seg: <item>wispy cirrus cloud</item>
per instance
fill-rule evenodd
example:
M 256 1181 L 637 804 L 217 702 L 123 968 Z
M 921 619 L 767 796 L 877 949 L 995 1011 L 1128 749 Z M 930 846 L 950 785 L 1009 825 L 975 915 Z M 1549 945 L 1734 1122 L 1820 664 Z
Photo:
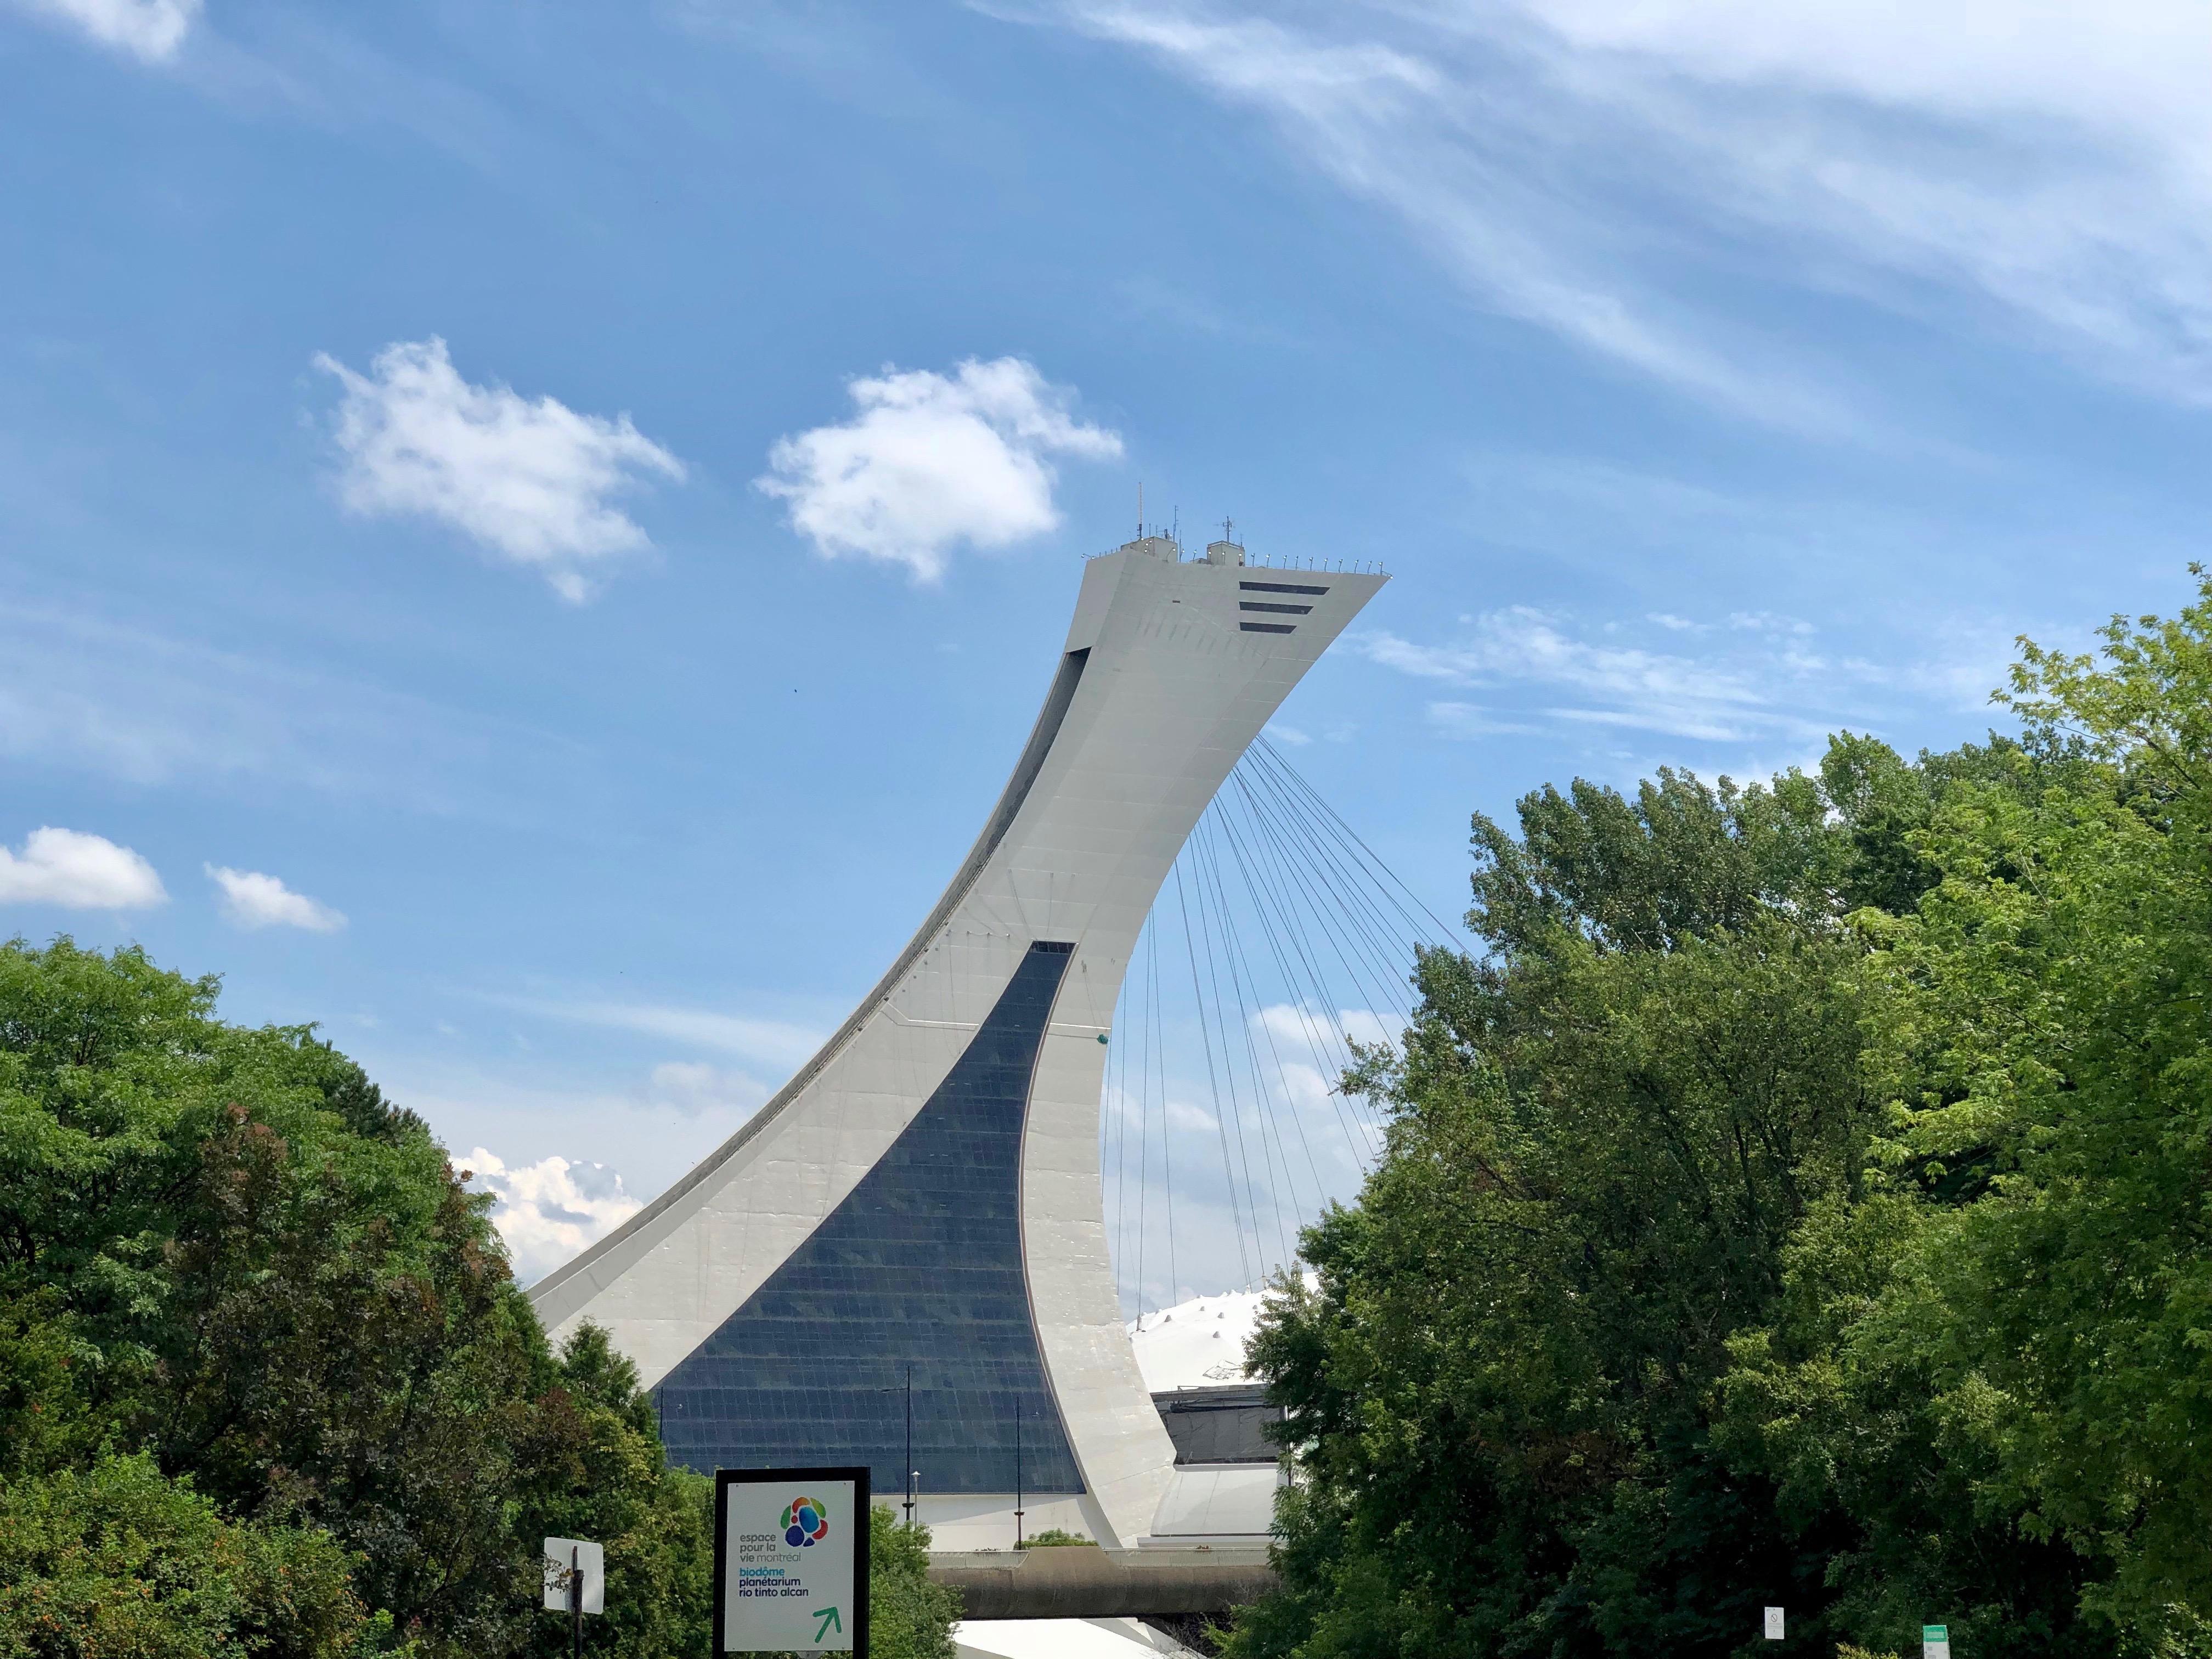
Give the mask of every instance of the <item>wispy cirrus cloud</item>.
M 1522 700 L 1504 714 L 1468 702 L 1441 702 L 1431 705 L 1431 718 L 1449 734 L 1472 736 L 1529 728 L 1526 718 L 1533 712 L 1554 720 L 1621 726 L 1723 743 L 1806 722 L 1799 711 L 1776 706 L 1771 691 L 1747 665 L 1726 665 L 1678 654 L 1579 637 L 1559 618 L 1528 607 L 1514 607 L 1469 618 L 1460 637 L 1447 644 L 1420 644 L 1385 631 L 1359 636 L 1355 646 L 1373 661 L 1419 678 L 1448 684 L 1511 691 Z M 1547 701 L 1531 710 L 1524 701 L 1533 694 Z
M 731 1054 L 775 1070 L 793 1071 L 816 1054 L 825 1036 L 821 1031 L 792 1024 L 690 1006 L 587 999 L 568 1000 L 514 997 L 488 999 L 501 1007 L 558 1021 L 635 1032 Z
M 1932 702 L 1962 714 L 1979 714 L 2004 672 L 2016 628 L 1989 617 L 1936 617 L 1899 637 L 1900 654 L 1883 662 L 1832 647 L 1812 623 L 1784 615 L 1741 611 L 1702 617 L 1668 612 L 1633 619 L 1601 619 L 1520 605 L 1459 617 L 1456 630 L 1437 641 L 1419 642 L 1385 631 L 1351 637 L 1350 648 L 1442 693 L 1425 706 L 1429 725 L 1442 737 L 1468 739 L 1541 735 L 1560 743 L 1575 734 L 1645 733 L 1718 749 L 1705 751 L 1698 763 L 1720 762 L 1753 769 L 1803 758 L 1838 727 L 1883 732 Z
M 765 1103 L 770 1091 L 761 1081 L 744 1073 L 696 1061 L 671 1061 L 657 1064 L 651 1072 L 647 1094 L 652 1102 L 668 1104 L 692 1116 L 715 1110 L 731 1110 L 748 1115 Z
M 1074 417 L 1072 391 L 1048 383 L 1033 365 L 1017 357 L 963 361 L 949 374 L 891 369 L 848 383 L 855 412 L 850 420 L 784 437 L 770 451 L 770 471 L 755 481 L 757 489 L 788 504 L 790 526 L 826 557 L 855 556 L 904 566 L 918 581 L 938 580 L 957 545 L 1000 549 L 1049 532 L 1061 522 L 1054 498 L 1055 456 L 1103 461 L 1122 453 L 1119 434 Z
M 279 654 L 265 644 L 251 652 L 224 648 L 155 628 L 9 592 L 0 592 L 0 759 L 149 786 L 302 787 L 348 799 L 372 795 L 424 812 L 540 823 L 547 782 L 587 775 L 591 754 L 568 735 L 489 716 Z
M 1486 304 L 1711 401 L 1788 425 L 1820 427 L 1847 420 L 1849 374 L 1808 347 L 1787 348 L 1737 319 L 1723 295 L 1753 287 L 1868 300 L 1902 313 L 2027 342 L 2153 394 L 2196 404 L 2212 400 L 2212 295 L 2199 275 L 2212 260 L 2212 105 L 2202 97 L 2203 11 L 2185 0 L 2124 0 L 2091 9 L 2050 0 L 1881 9 L 1831 0 L 1776 8 L 1746 0 L 1450 0 L 1252 10 L 1210 0 L 1064 0 L 1038 15 L 1146 52 L 1213 97 L 1264 114 L 1294 155 L 1349 193 L 1392 212 Z

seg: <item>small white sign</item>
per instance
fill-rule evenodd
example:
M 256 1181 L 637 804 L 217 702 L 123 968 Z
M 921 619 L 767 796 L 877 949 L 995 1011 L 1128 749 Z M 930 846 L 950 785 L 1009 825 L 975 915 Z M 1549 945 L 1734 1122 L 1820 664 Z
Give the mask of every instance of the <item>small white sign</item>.
M 1948 1626 L 1941 1625 L 1924 1625 L 1923 1628 L 1923 1659 L 1950 1659 L 1950 1646 L 1948 1638 Z
M 581 1584 L 583 1613 L 603 1614 L 605 1595 L 604 1546 L 587 1540 L 547 1537 L 544 1543 L 544 1606 L 550 1610 L 567 1612 L 572 1608 L 572 1578 Z
M 722 1647 L 725 1653 L 791 1650 L 852 1652 L 858 1627 L 855 1541 L 870 1524 L 854 1482 L 805 1475 L 801 1480 L 735 1481 L 724 1471 Z
M 1778 1607 L 1766 1607 L 1764 1610 L 1764 1638 L 1770 1640 L 1780 1640 L 1784 1638 L 1784 1608 Z

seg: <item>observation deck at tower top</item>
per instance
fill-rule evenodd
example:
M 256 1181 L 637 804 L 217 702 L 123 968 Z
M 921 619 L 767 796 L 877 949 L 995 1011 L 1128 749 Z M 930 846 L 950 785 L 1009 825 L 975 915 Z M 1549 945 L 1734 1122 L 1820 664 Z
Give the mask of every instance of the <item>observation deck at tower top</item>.
M 1379 561 L 1273 561 L 1264 556 L 1255 559 L 1243 543 L 1223 538 L 1208 543 L 1201 556 L 1186 560 L 1183 544 L 1172 534 L 1145 533 L 1120 545 L 1081 556 L 1088 562 L 1123 554 L 1140 555 L 1170 563 L 1203 563 L 1238 566 L 1263 570 L 1302 571 L 1331 574 L 1379 576 L 1388 580 L 1388 572 Z

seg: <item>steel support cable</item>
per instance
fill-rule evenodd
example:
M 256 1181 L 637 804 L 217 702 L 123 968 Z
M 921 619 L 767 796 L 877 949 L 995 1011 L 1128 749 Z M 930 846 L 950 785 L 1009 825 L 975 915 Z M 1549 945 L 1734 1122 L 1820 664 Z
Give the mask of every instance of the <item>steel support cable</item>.
M 1208 851 L 1213 863 L 1212 878 L 1220 897 L 1224 928 L 1230 939 L 1232 987 L 1237 990 L 1255 1088 L 1264 1090 L 1257 1043 L 1252 1028 L 1256 1023 L 1266 1036 L 1271 1054 L 1275 1054 L 1279 1097 L 1297 1128 L 1313 1182 L 1316 1197 L 1315 1215 L 1326 1200 L 1327 1191 L 1305 1130 L 1303 1116 L 1297 1109 L 1274 1048 L 1273 1032 L 1267 1024 L 1264 1006 L 1248 1012 L 1245 1007 L 1243 986 L 1238 977 L 1239 965 L 1247 962 L 1242 942 L 1236 931 L 1235 919 L 1219 871 L 1219 846 L 1210 844 Z M 1259 999 L 1255 978 L 1255 1002 Z M 1277 1139 L 1283 1140 L 1278 1127 Z
M 1338 1082 L 1355 1065 L 1348 1028 L 1343 1020 L 1345 999 L 1335 994 L 1321 967 L 1317 951 L 1304 937 L 1307 920 L 1321 921 L 1310 897 L 1304 905 L 1285 904 L 1290 926 L 1298 935 L 1300 953 L 1312 962 L 1312 972 L 1318 986 L 1319 1012 L 1337 1051 L 1333 1077 Z M 1370 1103 L 1354 1097 L 1352 1107 L 1368 1136 L 1370 1154 L 1379 1150 L 1382 1136 L 1380 1122 Z M 1288 832 L 1285 827 L 1262 816 L 1255 821 L 1255 834 L 1281 846 Z M 1340 944 L 1324 928 L 1324 935 L 1340 963 L 1345 959 Z M 1296 863 L 1298 855 L 1295 849 L 1281 854 L 1285 862 Z M 1360 1000 L 1372 1000 L 1362 984 Z
M 1455 947 L 1464 932 L 1437 916 L 1419 896 L 1365 842 L 1263 734 L 1255 744 L 1261 755 L 1291 782 L 1299 794 L 1310 802 L 1313 809 L 1355 847 L 1437 927 L 1437 940 Z
M 1277 956 L 1317 1068 L 1340 1077 L 1352 1061 L 1333 1013 L 1334 1002 L 1314 958 L 1297 908 L 1289 901 L 1280 870 L 1283 858 L 1262 859 L 1245 850 L 1243 867 L 1255 873 L 1258 888 L 1267 900 L 1258 908 L 1272 944 L 1275 941 L 1277 925 L 1289 945 L 1288 957 L 1278 944 Z M 1263 820 L 1252 812 L 1252 835 L 1255 846 L 1267 837 Z M 1376 1132 L 1373 1122 L 1363 1119 L 1363 1126 L 1371 1140 Z M 1293 958 L 1304 970 L 1303 978 L 1290 968 L 1287 958 Z M 1253 803 L 1245 800 L 1249 813 Z
M 1237 996 L 1237 1021 L 1243 1030 L 1245 1054 L 1259 1106 L 1265 1115 L 1263 1127 L 1274 1129 L 1274 1146 L 1283 1165 L 1283 1181 L 1302 1224 L 1305 1209 L 1290 1159 L 1290 1146 L 1274 1115 L 1274 1097 L 1267 1089 L 1259 1060 L 1259 1043 L 1252 1034 L 1252 1026 L 1265 1023 L 1265 1010 L 1259 1003 L 1259 986 L 1237 924 L 1237 909 L 1231 904 L 1227 884 L 1221 874 L 1221 842 L 1226 839 L 1224 827 L 1217 827 L 1217 836 L 1206 840 L 1207 873 L 1221 910 L 1221 936 L 1224 939 L 1224 957 L 1230 965 L 1230 987 Z M 1326 1193 L 1311 1146 L 1307 1143 L 1304 1161 L 1314 1182 L 1314 1201 L 1320 1204 Z M 1245 982 L 1252 982 L 1252 1003 L 1245 1000 Z M 1301 1141 L 1306 1127 L 1300 1124 Z
M 1398 941 L 1380 941 L 1360 911 L 1354 897 L 1361 883 L 1357 872 L 1346 870 L 1328 844 L 1315 833 L 1310 823 L 1291 811 L 1269 820 L 1283 837 L 1292 841 L 1309 854 L 1297 867 L 1310 884 L 1317 884 L 1334 902 L 1334 912 L 1316 905 L 1316 918 L 1328 933 L 1347 971 L 1360 984 L 1363 999 L 1395 1014 L 1410 1024 L 1411 1007 L 1404 994 L 1405 974 L 1400 964 L 1410 955 Z M 1379 994 L 1366 981 L 1368 975 L 1387 990 Z
M 1352 860 L 1339 857 L 1327 860 L 1327 878 L 1340 896 L 1348 927 L 1359 938 L 1364 955 L 1376 972 L 1399 993 L 1390 1006 L 1407 1024 L 1412 1024 L 1416 999 L 1407 995 L 1420 946 L 1430 942 L 1424 929 L 1401 906 L 1393 905 L 1406 925 L 1401 927 L 1376 901 L 1377 892 L 1389 898 L 1370 872 Z M 1320 846 L 1319 832 L 1310 817 L 1301 817 L 1301 826 Z
M 1231 957 L 1225 906 L 1218 906 L 1210 917 L 1207 902 L 1217 884 L 1209 883 L 1207 867 L 1212 850 L 1212 832 L 1203 817 L 1193 839 L 1194 878 L 1200 890 L 1200 921 L 1207 928 L 1206 946 L 1209 971 L 1213 979 L 1215 1006 L 1223 1023 L 1224 1070 L 1230 1078 L 1231 1102 L 1239 1116 L 1239 1143 L 1243 1146 L 1242 1109 L 1235 1087 L 1233 1048 L 1227 1040 L 1225 1006 L 1222 1000 L 1213 946 L 1213 932 L 1218 928 L 1223 933 L 1223 957 L 1230 961 L 1232 987 L 1236 984 L 1236 963 Z M 1270 1184 L 1270 1205 L 1278 1237 L 1279 1261 L 1289 1254 L 1288 1239 L 1282 1224 L 1282 1193 L 1290 1185 L 1287 1162 L 1274 1156 L 1267 1135 L 1267 1119 L 1261 1102 L 1255 1100 L 1255 1120 Z M 1237 990 L 1240 1024 L 1245 1012 L 1241 988 Z M 1248 1167 L 1248 1199 L 1252 1190 Z M 1297 1203 L 1294 1188 L 1291 1198 Z
M 1291 859 L 1287 848 L 1284 853 L 1290 878 L 1303 890 L 1316 921 L 1347 975 L 1371 1009 L 1376 1004 L 1395 1008 L 1395 1003 L 1391 996 L 1379 994 L 1368 982 L 1368 974 L 1373 972 L 1371 963 L 1364 974 L 1352 958 L 1358 953 L 1356 946 L 1347 952 L 1345 939 L 1331 914 L 1314 890 L 1313 875 L 1302 862 Z M 1280 845 L 1279 831 L 1289 827 L 1270 823 L 1269 829 L 1275 831 Z
M 1294 786 L 1299 782 L 1293 772 L 1279 772 L 1255 758 L 1249 776 L 1272 800 L 1285 822 L 1295 826 L 1299 837 L 1323 855 L 1319 861 L 1349 877 L 1344 890 L 1379 934 L 1396 947 L 1407 938 L 1420 938 L 1423 933 L 1417 917 L 1406 909 L 1342 836 L 1307 806 Z M 1405 921 L 1405 927 L 1395 925 L 1375 899 L 1379 893 Z
M 1353 888 L 1367 911 L 1388 937 L 1426 941 L 1428 933 L 1422 919 L 1407 908 L 1392 888 L 1405 886 L 1334 814 L 1316 811 L 1314 792 L 1277 756 L 1274 767 L 1256 763 L 1254 774 L 1278 799 L 1284 812 L 1298 819 L 1315 842 L 1334 848 L 1332 862 L 1358 877 Z M 1437 923 L 1445 939 L 1451 934 L 1415 896 L 1415 902 L 1429 922 Z M 1398 915 L 1403 927 L 1393 923 L 1376 900 L 1377 896 Z
M 1389 1002 L 1388 998 L 1378 998 L 1366 980 L 1377 966 L 1357 944 L 1347 952 L 1346 940 L 1315 890 L 1317 881 L 1341 912 L 1346 903 L 1338 890 L 1329 849 L 1313 836 L 1309 827 L 1271 800 L 1264 778 L 1256 786 L 1249 780 L 1239 781 L 1255 834 L 1270 844 L 1284 870 L 1285 881 L 1295 884 L 1304 902 L 1285 907 L 1297 916 L 1311 915 L 1364 1000 Z M 1387 982 L 1392 976 L 1386 967 L 1380 976 Z
M 1437 937 L 1449 939 L 1458 931 L 1431 911 L 1425 903 L 1357 833 L 1275 746 L 1262 739 L 1247 758 L 1252 761 L 1255 775 L 1263 775 L 1291 809 L 1316 825 L 1320 833 L 1342 848 L 1349 861 L 1367 873 L 1374 886 L 1405 920 L 1408 932 L 1419 937 L 1426 932 L 1422 921 L 1433 925 Z
M 1285 845 L 1279 827 L 1262 811 L 1252 813 L 1255 837 L 1275 855 L 1266 866 L 1278 872 L 1278 914 L 1294 944 L 1316 1008 L 1336 1042 L 1340 1059 L 1335 1069 L 1348 1070 L 1353 1062 L 1340 1021 L 1341 1009 L 1329 990 L 1304 922 L 1310 915 L 1321 921 L 1310 888 L 1297 873 L 1297 850 Z M 1324 927 L 1324 935 L 1340 963 L 1344 963 L 1343 951 Z M 1358 975 L 1350 975 L 1364 1000 L 1369 995 Z M 1293 887 L 1303 893 L 1304 902 L 1294 902 Z
M 1287 815 L 1297 823 L 1304 839 L 1323 855 L 1317 860 L 1344 908 L 1347 921 L 1362 938 L 1370 963 L 1394 986 L 1403 988 L 1411 979 L 1407 967 L 1425 934 L 1419 922 L 1331 831 L 1329 826 L 1304 809 L 1297 795 L 1282 793 L 1282 780 L 1275 779 L 1271 784 Z M 1395 922 L 1377 900 L 1377 894 L 1397 911 L 1400 921 Z M 1410 1024 L 1410 1008 L 1401 1006 Z
M 1199 920 L 1204 940 L 1208 978 L 1212 989 L 1215 1026 L 1224 1035 L 1222 1068 L 1230 1086 L 1231 1109 L 1234 1118 L 1239 1159 L 1244 1170 L 1247 1212 L 1252 1222 L 1255 1253 L 1264 1266 L 1266 1251 L 1257 1211 L 1256 1188 L 1250 1170 L 1242 1103 L 1237 1091 L 1232 1049 L 1227 1039 L 1225 1006 L 1221 995 L 1213 934 L 1206 903 L 1207 891 L 1203 872 L 1203 845 L 1206 831 L 1203 816 L 1186 848 L 1192 860 L 1192 878 L 1200 890 Z M 1280 1237 L 1279 1194 L 1274 1191 L 1275 1176 L 1262 1139 L 1263 1164 L 1268 1166 L 1271 1207 L 1277 1211 L 1277 1231 Z
M 1244 801 L 1250 820 L 1251 848 L 1238 845 L 1247 868 L 1255 871 L 1267 890 L 1268 903 L 1262 910 L 1281 923 L 1283 936 L 1291 943 L 1292 953 L 1304 974 L 1285 973 L 1301 1006 L 1326 1008 L 1331 1000 L 1303 927 L 1298 906 L 1292 902 L 1284 869 L 1288 858 L 1248 796 Z M 1331 1064 L 1318 1047 L 1316 1059 Z M 1242 780 L 1237 781 L 1241 792 L 1245 788 Z M 1272 850 L 1273 857 L 1258 856 Z
M 1191 972 L 1194 1003 L 1206 1055 L 1210 1091 L 1222 1152 L 1224 1177 L 1228 1183 L 1232 1225 L 1237 1234 L 1241 1267 L 1248 1279 L 1250 1276 L 1250 1260 L 1245 1251 L 1243 1230 L 1237 1214 L 1236 1177 L 1231 1161 L 1227 1132 L 1223 1117 L 1219 1085 L 1215 1070 L 1211 1028 L 1200 986 L 1180 856 L 1173 870 Z M 1260 1238 L 1248 1161 L 1245 1164 L 1247 1210 L 1253 1214 L 1253 1242 L 1258 1248 Z M 1240 1154 L 1242 1146 L 1242 1127 L 1238 1131 Z
M 1256 1012 L 1245 998 L 1244 981 L 1251 975 L 1220 868 L 1221 855 L 1216 831 L 1209 830 L 1202 852 L 1203 873 L 1211 883 L 1218 912 L 1232 989 L 1236 998 L 1265 1146 L 1267 1135 L 1271 1129 L 1285 1187 L 1292 1202 L 1294 1224 L 1302 1226 L 1308 1209 L 1297 1191 L 1291 1161 L 1266 1086 L 1253 1030 Z M 1327 1193 L 1298 1115 L 1292 1110 L 1313 1182 L 1316 1214 Z M 1295 1257 L 1286 1236 L 1282 1241 L 1285 1261 Z M 1281 1232 L 1279 1202 L 1277 1229 Z
M 1299 953 L 1307 962 L 1342 1058 L 1339 1073 L 1352 1066 L 1349 1035 L 1342 1022 L 1340 1001 L 1328 992 L 1312 947 L 1305 942 L 1305 920 L 1310 915 L 1364 1000 L 1405 1017 L 1408 1012 L 1391 997 L 1377 996 L 1351 958 L 1367 955 L 1355 945 L 1348 956 L 1345 939 L 1316 896 L 1313 883 L 1303 875 L 1310 863 L 1324 872 L 1335 861 L 1313 840 L 1310 826 L 1271 810 L 1265 793 L 1240 780 L 1255 835 L 1271 844 L 1289 882 L 1294 882 L 1305 897 L 1303 904 L 1283 903 L 1286 922 L 1299 941 Z M 1363 1115 L 1371 1136 L 1379 1146 L 1382 1127 L 1371 1109 Z M 1379 976 L 1387 985 L 1394 977 L 1386 968 Z M 1328 883 L 1334 896 L 1334 882 Z
M 1355 1114 L 1347 1115 L 1343 1091 L 1324 1081 L 1333 1067 L 1322 1052 L 1321 1038 L 1305 998 L 1300 994 L 1268 910 L 1259 892 L 1252 858 L 1243 850 L 1232 818 L 1225 813 L 1222 821 L 1224 835 L 1238 854 L 1235 861 L 1279 975 L 1292 1000 L 1285 1006 L 1304 1031 L 1308 1051 L 1316 1075 L 1323 1079 L 1323 1090 L 1358 1167 L 1364 1174 L 1375 1149 L 1370 1127 Z M 1272 1023 L 1262 1012 L 1262 1026 L 1285 1100 L 1293 1097 Z
M 1334 817 L 1324 818 L 1312 809 L 1310 787 L 1276 755 L 1273 767 L 1256 758 L 1250 775 L 1274 801 L 1283 818 L 1295 825 L 1300 838 L 1322 854 L 1321 861 L 1338 874 L 1349 911 L 1364 914 L 1377 939 L 1388 941 L 1389 956 L 1402 956 L 1408 943 L 1423 941 L 1425 932 L 1419 920 L 1397 899 L 1389 884 L 1404 885 Z M 1405 926 L 1395 925 L 1376 901 L 1377 896 L 1398 913 Z

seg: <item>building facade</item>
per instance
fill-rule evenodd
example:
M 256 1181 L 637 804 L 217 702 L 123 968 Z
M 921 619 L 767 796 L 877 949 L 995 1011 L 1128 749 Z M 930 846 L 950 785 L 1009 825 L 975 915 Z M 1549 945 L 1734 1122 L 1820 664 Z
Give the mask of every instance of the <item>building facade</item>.
M 1073 624 L 1031 736 L 973 849 L 914 939 L 850 1019 L 735 1136 L 624 1226 L 531 1291 L 556 1337 L 586 1318 L 605 1328 L 657 1395 L 670 1455 L 696 1468 L 868 1463 L 878 1495 L 897 1494 L 914 1470 L 941 1547 L 987 1540 L 1021 1497 L 1031 1529 L 1059 1524 L 1117 1546 L 1147 1537 L 1175 1475 L 1176 1451 L 1141 1380 L 1121 1318 L 1103 1211 L 1097 1140 L 1109 1027 L 1133 945 L 1164 878 L 1214 793 L 1293 686 L 1387 579 L 1378 574 L 1255 567 L 1225 541 L 1191 560 L 1169 538 L 1151 536 L 1087 562 Z

